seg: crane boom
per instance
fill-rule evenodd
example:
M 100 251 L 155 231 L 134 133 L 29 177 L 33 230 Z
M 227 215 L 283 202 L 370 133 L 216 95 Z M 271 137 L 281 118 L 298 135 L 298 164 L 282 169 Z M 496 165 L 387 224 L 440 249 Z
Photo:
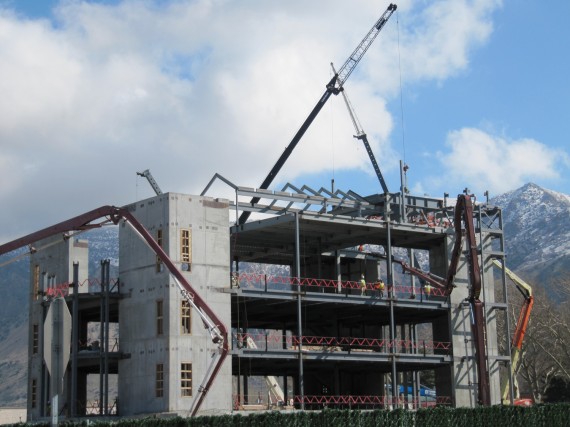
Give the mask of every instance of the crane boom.
M 145 177 L 157 195 L 162 195 L 163 193 L 162 191 L 153 177 L 148 168 L 147 170 L 146 170 L 142 172 L 137 172 L 137 175 L 140 176 Z
M 479 298 L 482 289 L 481 282 L 481 275 L 478 257 L 477 243 L 475 236 L 475 228 L 473 222 L 473 203 L 470 196 L 466 194 L 459 194 L 457 200 L 454 216 L 455 234 L 455 241 L 446 281 L 447 293 L 450 294 L 453 288 L 459 260 L 462 250 L 462 219 L 465 229 L 465 234 L 467 246 L 466 256 L 468 261 L 468 267 L 470 286 L 469 295 L 467 299 L 472 312 L 471 321 L 471 326 L 475 348 L 475 356 L 478 380 L 478 400 L 481 405 L 491 405 L 489 371 L 487 364 L 485 329 L 485 320 L 483 304 Z
M 444 279 L 433 274 L 412 266 L 402 260 L 397 258 L 391 257 L 391 261 L 400 265 L 404 273 L 407 272 L 429 283 L 437 288 L 444 289 L 446 288 L 445 280 Z M 378 252 L 367 252 L 367 254 L 377 258 L 384 259 L 388 259 L 388 255 Z
M 320 97 L 317 103 L 309 115 L 303 123 L 260 186 L 259 189 L 267 189 L 273 180 L 287 160 L 298 143 L 326 103 L 332 94 L 337 95 L 352 72 L 390 17 L 398 7 L 394 4 L 390 4 L 387 9 L 377 21 L 368 33 L 352 53 L 339 70 L 339 76 L 335 75 L 327 84 L 324 94 Z M 238 219 L 239 224 L 244 224 L 250 216 L 251 212 L 245 210 Z M 254 197 L 250 202 L 252 206 L 260 201 L 260 197 Z
M 516 370 L 520 358 L 523 342 L 534 302 L 531 286 L 523 280 L 499 261 L 495 259 L 493 262 L 496 267 L 500 269 L 504 269 L 505 273 L 514 283 L 523 296 L 525 300 L 521 308 L 511 343 L 511 369 L 513 381 L 516 385 Z M 505 381 L 502 393 L 503 401 L 509 401 L 509 391 L 508 382 Z M 515 396 L 512 398 L 518 398 L 518 387 L 515 387 Z
M 361 42 L 352 53 L 339 70 L 337 79 L 338 81 L 339 87 L 342 87 L 361 59 L 393 13 L 397 9 L 397 5 L 393 4 L 390 4 L 387 9 L 370 30 Z
M 389 191 L 379 167 L 379 166 L 373 153 L 367 138 L 367 135 L 364 131 L 357 117 L 353 107 L 347 95 L 346 90 L 341 86 L 342 89 L 341 92 L 349 113 L 352 122 L 355 128 L 356 132 L 355 138 L 362 141 L 364 145 L 374 169 L 381 186 L 384 193 L 389 193 Z M 331 66 L 335 75 L 339 75 L 338 74 L 335 69 L 333 64 L 331 62 Z

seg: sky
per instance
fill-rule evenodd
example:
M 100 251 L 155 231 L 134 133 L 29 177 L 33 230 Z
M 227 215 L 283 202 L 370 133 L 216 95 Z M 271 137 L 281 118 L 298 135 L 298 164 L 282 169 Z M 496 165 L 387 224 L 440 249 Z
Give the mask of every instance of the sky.
M 163 191 L 200 194 L 216 172 L 239 186 L 258 187 L 325 90 L 331 74 L 330 62 L 340 68 L 390 3 L 383 0 L 278 1 L 170 0 L 0 0 L 0 205 L 0 242 L 18 237 L 103 205 L 122 205 L 153 196 L 152 188 L 136 173 L 149 168 Z M 570 58 L 568 54 L 570 1 L 494 0 L 403 0 L 344 86 L 392 193 L 400 190 L 400 160 L 408 164 L 407 181 L 412 194 L 439 197 L 458 194 L 466 188 L 477 195 L 499 195 L 530 182 L 570 195 Z M 367 195 L 382 192 L 362 143 L 353 138 L 355 131 L 341 96 L 332 96 L 270 187 L 280 191 L 286 183 L 329 189 L 333 178 L 337 189 Z M 207 195 L 232 198 L 230 187 L 216 182 Z

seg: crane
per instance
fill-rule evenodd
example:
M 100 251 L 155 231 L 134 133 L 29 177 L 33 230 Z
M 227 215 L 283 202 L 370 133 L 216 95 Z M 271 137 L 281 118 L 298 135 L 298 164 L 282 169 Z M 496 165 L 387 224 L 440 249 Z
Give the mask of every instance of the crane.
M 162 191 L 153 177 L 149 169 L 147 169 L 142 172 L 137 172 L 137 175 L 140 176 L 145 177 L 157 195 L 162 195 L 163 193 Z
M 531 286 L 523 280 L 499 261 L 494 258 L 493 263 L 498 269 L 504 269 L 505 273 L 514 283 L 523 296 L 525 300 L 521 308 L 511 343 L 511 365 L 512 379 L 515 386 L 516 383 L 516 371 L 521 353 L 522 346 L 534 302 Z M 509 391 L 508 382 L 505 381 L 502 392 L 502 397 L 504 402 L 510 401 L 509 396 Z M 515 390 L 514 403 L 516 404 L 518 396 L 518 387 L 514 386 Z
M 342 94 L 350 116 L 352 122 L 355 128 L 356 132 L 355 138 L 362 141 L 365 147 L 375 171 L 377 177 L 384 193 L 389 193 L 389 191 L 374 155 L 368 141 L 367 136 L 362 127 L 357 117 L 353 107 L 347 95 L 346 90 L 340 86 Z M 333 63 L 331 63 L 331 66 L 335 75 L 338 75 L 334 67 Z
M 298 143 L 326 103 L 332 94 L 337 95 L 341 92 L 344 84 L 388 20 L 397 8 L 396 4 L 390 4 L 386 10 L 376 22 L 339 70 L 338 74 L 335 74 L 327 84 L 324 94 L 320 97 L 317 103 L 277 161 L 259 188 L 266 190 L 287 160 Z M 238 219 L 239 224 L 244 224 L 250 216 L 251 212 L 245 210 Z M 252 206 L 259 202 L 260 197 L 254 197 L 250 202 Z

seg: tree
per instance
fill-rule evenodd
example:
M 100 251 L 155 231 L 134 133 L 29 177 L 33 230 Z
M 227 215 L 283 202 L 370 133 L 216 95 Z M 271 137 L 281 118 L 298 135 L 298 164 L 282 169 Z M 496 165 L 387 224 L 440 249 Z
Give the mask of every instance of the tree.
M 550 382 L 545 394 L 544 398 L 544 402 L 548 403 L 565 402 L 570 402 L 570 381 L 558 376 L 553 378 Z

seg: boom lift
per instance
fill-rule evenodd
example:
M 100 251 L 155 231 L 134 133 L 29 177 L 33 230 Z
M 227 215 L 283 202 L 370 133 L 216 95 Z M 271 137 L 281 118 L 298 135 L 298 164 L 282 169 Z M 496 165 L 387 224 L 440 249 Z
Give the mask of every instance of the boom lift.
M 259 188 L 266 190 L 289 157 L 296 146 L 328 100 L 332 94 L 337 95 L 341 92 L 344 84 L 385 24 L 397 8 L 396 4 L 390 4 L 387 9 L 377 21 L 339 70 L 326 85 L 326 90 L 302 125 L 275 164 Z M 239 218 L 239 224 L 244 224 L 252 212 L 244 211 Z M 251 201 L 252 206 L 259 202 L 260 197 L 254 197 Z
M 523 296 L 525 300 L 521 308 L 511 343 L 511 366 L 512 378 L 515 391 L 514 402 L 516 404 L 519 394 L 516 378 L 516 369 L 518 365 L 521 353 L 522 346 L 534 302 L 534 298 L 532 294 L 532 288 L 523 280 L 499 261 L 495 259 L 493 261 L 494 265 L 500 269 L 504 269 L 506 274 L 514 283 Z M 505 381 L 502 392 L 502 396 L 503 402 L 510 402 L 508 382 Z
M 104 206 L 78 216 L 4 244 L 0 246 L 0 255 L 7 253 L 24 246 L 29 246 L 38 241 L 57 234 L 62 234 L 64 239 L 70 238 L 66 233 L 73 231 L 100 227 L 109 223 L 118 224 L 121 219 L 128 223 L 139 236 L 161 260 L 166 267 L 177 284 L 183 296 L 199 315 L 210 335 L 213 343 L 217 345 L 218 351 L 213 353 L 211 363 L 203 380 L 198 390 L 198 397 L 192 402 L 191 415 L 195 415 L 199 408 L 229 351 L 229 347 L 226 327 L 209 306 L 192 287 L 172 261 L 143 225 L 124 207 Z M 94 223 L 92 222 L 101 218 L 106 218 L 104 222 Z M 31 252 L 37 251 L 42 248 L 32 248 Z
M 157 195 L 162 195 L 163 193 L 157 183 L 154 179 L 149 169 L 144 170 L 146 171 L 141 172 L 137 172 L 137 175 L 140 176 L 145 177 Z
M 356 132 L 355 138 L 362 141 L 365 147 L 375 171 L 377 177 L 384 193 L 389 193 L 389 191 L 374 155 L 367 139 L 367 135 L 364 131 L 356 115 L 353 107 L 347 95 L 346 91 L 339 83 L 339 87 L 343 96 L 346 105 L 352 122 L 355 128 Z M 336 76 L 337 74 L 333 64 L 331 62 L 331 66 Z

